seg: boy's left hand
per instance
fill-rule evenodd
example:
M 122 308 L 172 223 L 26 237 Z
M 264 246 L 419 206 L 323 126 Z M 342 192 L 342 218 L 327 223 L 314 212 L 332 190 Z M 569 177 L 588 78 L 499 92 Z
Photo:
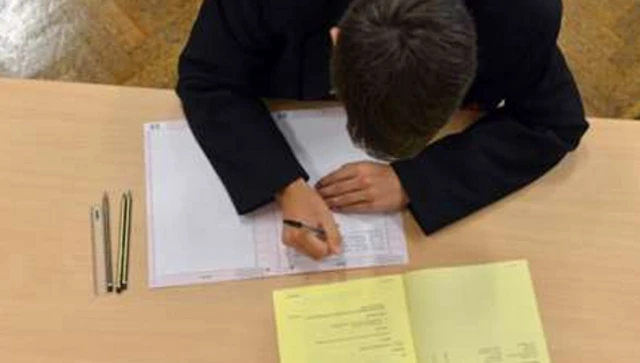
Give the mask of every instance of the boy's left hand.
M 384 164 L 366 161 L 346 164 L 337 170 L 324 177 L 316 184 L 316 188 L 327 204 L 331 209 L 339 212 L 362 213 L 397 211 L 406 207 L 409 201 L 397 175 L 391 166 Z

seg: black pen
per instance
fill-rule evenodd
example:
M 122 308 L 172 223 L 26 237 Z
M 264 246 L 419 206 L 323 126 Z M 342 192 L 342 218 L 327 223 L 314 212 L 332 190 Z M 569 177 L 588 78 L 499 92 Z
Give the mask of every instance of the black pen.
M 316 234 L 317 237 L 324 241 L 326 241 L 327 235 L 326 237 L 326 232 L 324 229 L 316 227 L 310 226 L 300 221 L 285 219 L 283 221 L 284 225 L 295 228 L 308 230 Z

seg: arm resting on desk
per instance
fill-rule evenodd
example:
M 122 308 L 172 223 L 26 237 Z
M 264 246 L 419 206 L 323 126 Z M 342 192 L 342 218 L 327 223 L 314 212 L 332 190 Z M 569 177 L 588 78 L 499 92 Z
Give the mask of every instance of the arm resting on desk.
M 273 121 L 269 111 L 259 97 L 257 79 L 273 56 L 273 42 L 277 41 L 269 30 L 265 28 L 255 4 L 245 4 L 249 0 L 205 0 L 179 64 L 179 82 L 177 90 L 190 126 L 198 142 L 224 184 L 238 212 L 246 213 L 272 200 L 276 192 L 300 177 L 307 178 L 306 174 Z
M 560 51 L 555 46 L 547 61 L 534 79 L 533 84 L 507 98 L 505 107 L 490 112 L 465 132 L 447 137 L 434 143 L 412 160 L 397 162 L 393 166 L 410 198 L 410 209 L 425 233 L 431 233 L 483 207 L 532 182 L 553 167 L 570 151 L 575 149 L 588 126 L 579 94 L 571 74 Z

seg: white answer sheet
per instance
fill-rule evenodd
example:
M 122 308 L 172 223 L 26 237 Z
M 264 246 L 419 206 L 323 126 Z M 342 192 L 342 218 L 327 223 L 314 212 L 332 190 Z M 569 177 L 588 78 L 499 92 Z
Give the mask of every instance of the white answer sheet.
M 257 278 L 303 272 L 342 269 L 407 263 L 408 256 L 400 213 L 374 215 L 356 215 L 334 214 L 343 238 L 343 253 L 318 262 L 312 260 L 283 245 L 281 241 L 282 220 L 275 204 L 268 205 L 247 216 L 238 216 L 222 183 L 200 148 L 185 121 L 147 123 L 144 128 L 146 168 L 149 263 L 149 283 L 151 287 L 159 287 L 251 278 Z M 279 112 L 274 114 L 274 118 L 300 161 L 310 175 L 310 184 L 347 162 L 371 159 L 351 144 L 345 127 L 346 117 L 341 109 L 327 109 Z

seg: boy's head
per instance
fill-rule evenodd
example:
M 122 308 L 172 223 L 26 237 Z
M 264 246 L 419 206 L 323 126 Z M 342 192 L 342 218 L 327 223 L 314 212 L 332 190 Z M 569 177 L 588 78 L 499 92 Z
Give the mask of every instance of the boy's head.
M 339 32 L 334 28 L 332 34 L 335 43 L 331 63 L 333 84 L 338 97 L 344 103 L 348 116 L 348 129 L 353 141 L 375 156 L 387 159 L 408 158 L 418 153 L 449 119 L 459 106 L 474 77 L 476 68 L 476 41 L 474 24 L 462 0 L 354 0 L 339 24 Z

